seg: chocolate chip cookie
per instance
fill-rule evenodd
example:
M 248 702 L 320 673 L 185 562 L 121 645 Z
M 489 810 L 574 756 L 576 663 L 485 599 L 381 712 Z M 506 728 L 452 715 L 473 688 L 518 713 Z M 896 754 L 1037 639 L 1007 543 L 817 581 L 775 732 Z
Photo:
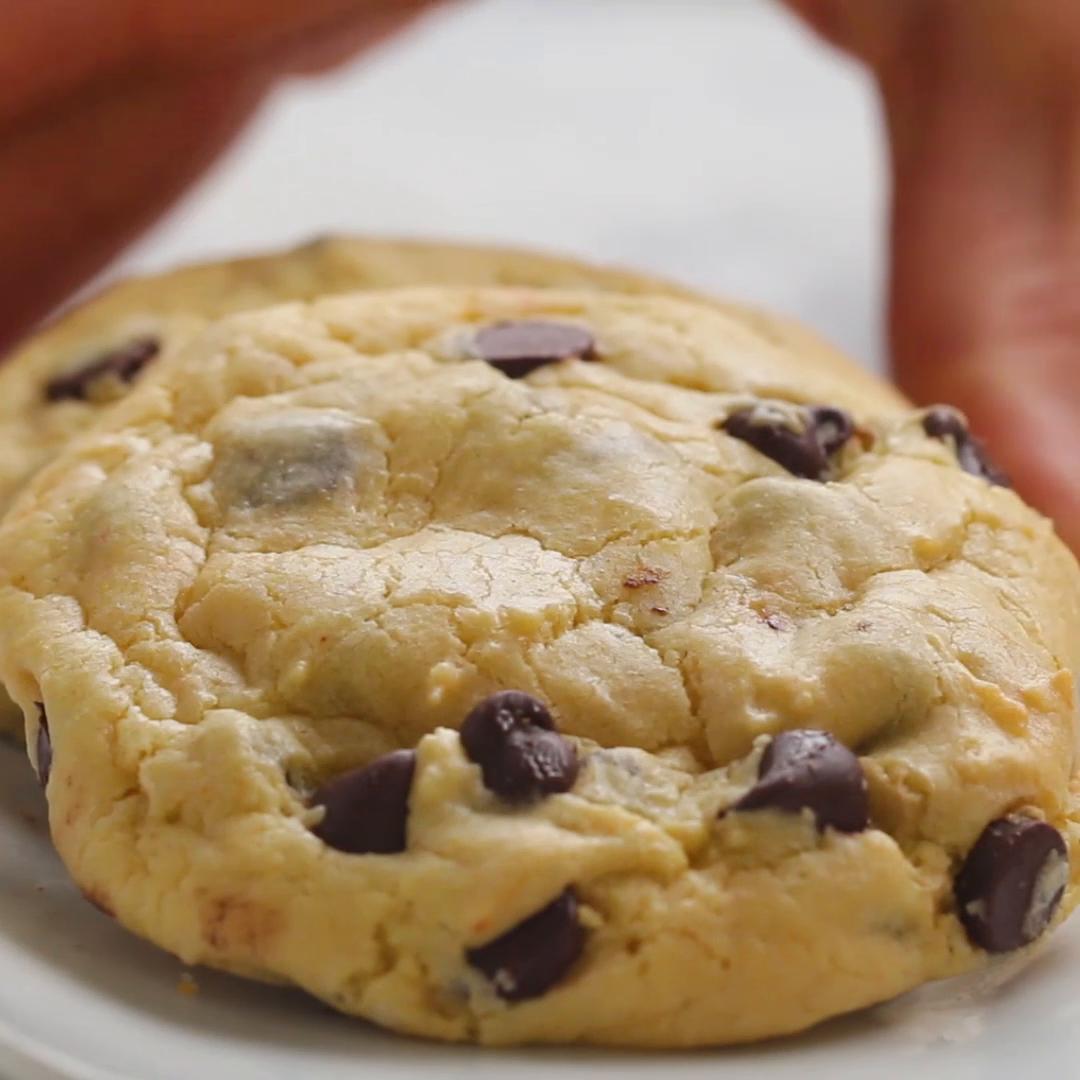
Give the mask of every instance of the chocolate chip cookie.
M 331 237 L 285 252 L 234 261 L 196 265 L 161 275 L 124 281 L 70 313 L 29 341 L 0 367 L 0 513 L 4 512 L 27 479 L 96 419 L 102 409 L 126 394 L 147 368 L 196 333 L 211 318 L 283 301 L 310 299 L 338 292 L 424 284 L 501 285 L 602 289 L 628 293 L 655 292 L 688 295 L 678 286 L 624 271 L 531 252 L 431 243 Z M 900 397 L 859 372 L 852 372 L 829 347 L 798 326 L 734 305 L 723 305 L 797 365 L 809 351 L 846 401 L 848 393 L 877 396 L 884 406 L 898 406 Z M 22 729 L 22 717 L 0 688 L 0 731 Z
M 79 886 L 133 930 L 190 962 L 298 985 L 341 1010 L 405 1032 L 452 1040 L 694 1046 L 784 1034 L 1031 945 L 1075 905 L 1079 831 L 1073 777 L 1076 672 L 1080 666 L 1080 571 L 1047 522 L 1012 493 L 957 414 L 902 410 L 785 351 L 723 310 L 671 298 L 560 291 L 441 288 L 362 294 L 232 316 L 139 371 L 134 390 L 36 476 L 0 530 L 0 673 L 27 716 L 56 846 Z

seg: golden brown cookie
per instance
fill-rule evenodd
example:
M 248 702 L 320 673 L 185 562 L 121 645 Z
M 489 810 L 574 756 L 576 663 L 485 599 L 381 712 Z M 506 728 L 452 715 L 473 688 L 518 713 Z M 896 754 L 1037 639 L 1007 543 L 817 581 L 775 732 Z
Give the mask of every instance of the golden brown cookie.
M 0 368 L 0 432 L 5 450 L 0 456 L 0 514 L 27 479 L 97 418 L 102 409 L 126 393 L 147 367 L 179 346 L 214 317 L 283 301 L 310 299 L 337 292 L 424 284 L 501 285 L 603 289 L 628 293 L 655 292 L 688 295 L 681 287 L 634 273 L 533 252 L 423 242 L 331 237 L 288 251 L 239 260 L 191 266 L 160 275 L 124 281 L 67 314 L 26 343 Z M 899 402 L 898 395 L 859 372 L 852 372 L 831 348 L 796 325 L 731 305 L 757 332 L 796 358 L 813 354 L 823 370 L 831 369 L 842 382 L 850 379 L 853 391 L 879 395 L 885 404 Z M 21 716 L 0 690 L 0 731 L 22 729 Z
M 30 720 L 32 756 L 46 787 L 53 840 L 78 884 L 132 929 L 189 962 L 295 983 L 340 1009 L 405 1032 L 490 1043 L 573 1041 L 662 1047 L 724 1043 L 790 1032 L 1027 946 L 1075 905 L 1078 837 L 1073 772 L 1076 669 L 1080 666 L 1080 571 L 1047 522 L 1009 491 L 957 413 L 898 411 L 888 391 L 861 397 L 835 367 L 800 358 L 718 308 L 668 298 L 580 292 L 443 288 L 362 294 L 229 317 L 144 371 L 135 389 L 36 475 L 0 529 L 0 674 Z

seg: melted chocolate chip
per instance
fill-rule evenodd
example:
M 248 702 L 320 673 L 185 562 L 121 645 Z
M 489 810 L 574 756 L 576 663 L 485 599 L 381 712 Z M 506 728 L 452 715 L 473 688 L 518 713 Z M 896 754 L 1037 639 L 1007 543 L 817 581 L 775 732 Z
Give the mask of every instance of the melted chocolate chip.
M 792 427 L 790 418 L 776 410 L 758 406 L 751 406 L 734 411 L 720 426 L 728 434 L 747 443 L 782 466 L 795 476 L 806 479 L 823 480 L 828 473 L 831 457 L 847 443 L 854 433 L 854 424 L 850 415 L 840 409 L 827 406 L 810 407 L 802 410 L 802 428 Z
M 983 832 L 969 853 L 956 879 L 954 891 L 959 917 L 972 943 L 992 953 L 1012 951 L 1030 943 L 1044 932 L 1060 902 L 1070 873 L 1066 845 L 1060 833 L 1047 823 L 1016 815 L 994 820 Z
M 461 728 L 461 741 L 467 757 L 481 767 L 484 783 L 487 788 L 509 802 L 527 802 L 544 796 L 570 790 L 577 776 L 578 762 L 575 746 L 556 732 L 550 713 L 540 701 L 523 692 L 505 691 L 491 696 L 478 704 L 467 716 Z
M 940 441 L 951 444 L 962 469 L 995 485 L 1007 487 L 1012 486 L 1009 477 L 991 461 L 982 441 L 971 435 L 966 420 L 960 412 L 948 406 L 934 406 L 923 415 L 922 426 L 927 435 Z
M 540 996 L 560 980 L 579 957 L 584 947 L 585 931 L 578 919 L 578 902 L 574 889 L 568 888 L 549 905 L 490 943 L 466 951 L 468 963 L 483 973 L 492 983 L 499 996 L 508 1001 L 519 1001 Z
M 397 750 L 378 758 L 366 766 L 338 776 L 318 790 L 312 798 L 312 805 L 325 806 L 325 816 L 312 831 L 329 846 L 343 852 L 355 854 L 394 854 L 405 850 L 409 797 L 416 764 L 415 751 Z
M 869 813 L 866 780 L 857 756 L 827 732 L 809 729 L 785 731 L 775 736 L 761 758 L 758 781 L 733 807 L 739 811 L 770 809 L 793 813 L 810 808 L 820 830 L 830 827 L 843 832 L 857 832 L 867 828 Z
M 39 714 L 36 741 L 36 758 L 38 779 L 42 788 L 47 787 L 52 765 L 52 749 L 47 717 L 42 703 L 35 703 Z
M 100 378 L 111 374 L 126 384 L 132 382 L 142 369 L 159 353 L 161 346 L 157 339 L 150 337 L 139 337 L 94 359 L 76 370 L 55 376 L 45 386 L 45 398 L 51 402 L 66 400 L 87 400 L 91 385 Z
M 365 465 L 374 464 L 374 453 L 357 439 L 357 431 L 352 422 L 333 415 L 280 410 L 271 415 L 236 423 L 219 444 L 213 475 L 215 488 L 226 503 L 239 508 L 286 507 L 302 506 L 356 485 L 365 472 Z
M 555 322 L 522 320 L 500 322 L 482 329 L 474 336 L 474 348 L 478 356 L 514 380 L 523 377 L 541 366 L 572 358 L 591 360 L 596 359 L 596 346 L 593 336 L 585 328 L 575 325 Z

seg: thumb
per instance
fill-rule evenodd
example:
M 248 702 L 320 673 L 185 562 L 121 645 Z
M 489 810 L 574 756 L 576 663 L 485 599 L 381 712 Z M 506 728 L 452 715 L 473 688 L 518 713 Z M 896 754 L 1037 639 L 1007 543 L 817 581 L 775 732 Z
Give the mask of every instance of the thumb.
M 1055 520 L 1060 534 L 1078 552 L 1080 547 L 1080 342 L 1080 122 L 1080 88 L 1049 86 L 1042 74 L 1031 81 L 1002 78 L 994 68 L 944 49 L 933 69 L 883 87 L 893 163 L 892 257 L 890 331 L 894 367 L 900 384 L 920 402 L 951 401 L 963 408 L 1025 497 Z M 922 64 L 935 54 L 924 49 Z
M 892 165 L 890 340 L 895 373 L 901 385 L 919 402 L 949 401 L 962 407 L 1026 499 L 1053 517 L 1065 541 L 1080 552 L 1080 487 L 1074 478 L 1080 463 L 1080 96 L 1073 45 L 1080 45 L 1080 9 L 1054 0 L 1029 8 L 1007 5 L 841 0 L 791 0 L 790 5 L 835 43 L 868 61 L 878 78 L 888 127 Z
M 1065 221 L 1052 210 L 1056 154 L 1041 146 L 1042 168 L 1020 148 L 1033 137 L 1022 117 L 1015 117 L 1011 139 L 1002 131 L 984 139 L 972 130 L 952 139 L 945 114 L 940 127 L 912 161 L 897 162 L 893 225 L 893 269 L 890 325 L 894 362 L 900 384 L 919 401 L 955 401 L 989 439 L 995 454 L 1027 499 L 1054 518 L 1065 540 L 1080 552 L 1080 266 L 1080 215 Z

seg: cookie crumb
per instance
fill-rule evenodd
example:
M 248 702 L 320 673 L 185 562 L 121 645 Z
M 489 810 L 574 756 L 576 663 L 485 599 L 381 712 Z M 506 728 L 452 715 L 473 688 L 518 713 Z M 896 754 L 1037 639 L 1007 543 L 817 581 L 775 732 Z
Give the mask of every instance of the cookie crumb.
M 660 568 L 641 566 L 640 568 L 626 577 L 623 583 L 626 588 L 636 589 L 646 586 L 658 584 L 668 576 L 667 571 Z
M 189 972 L 182 972 L 179 978 L 177 986 L 177 991 L 181 994 L 188 997 L 195 997 L 200 991 L 199 986 L 194 976 Z

